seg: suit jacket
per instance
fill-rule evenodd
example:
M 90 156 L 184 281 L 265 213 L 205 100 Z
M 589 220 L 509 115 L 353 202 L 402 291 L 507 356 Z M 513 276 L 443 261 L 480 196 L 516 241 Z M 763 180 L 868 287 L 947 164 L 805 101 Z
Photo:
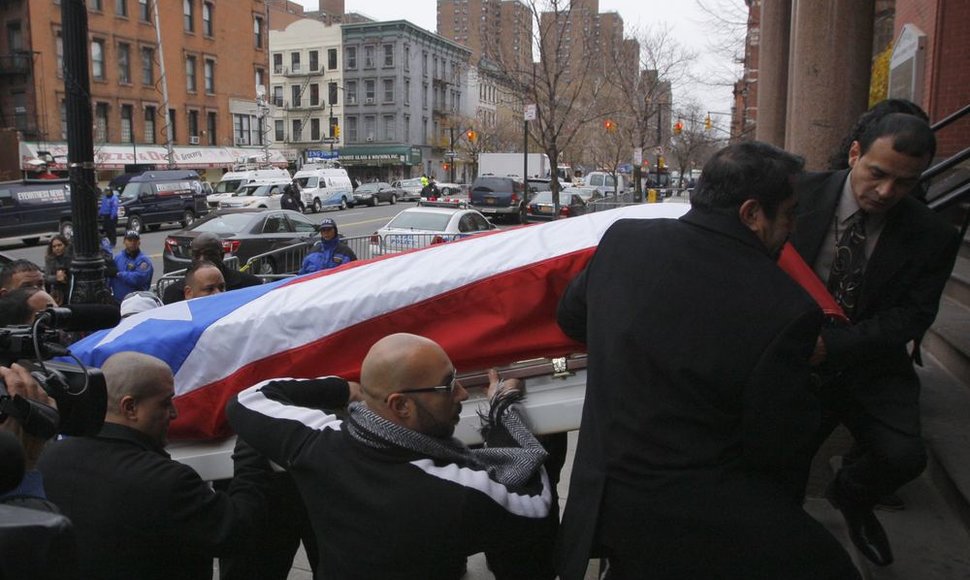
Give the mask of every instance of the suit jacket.
M 842 374 L 838 383 L 846 385 L 870 413 L 897 428 L 914 435 L 919 433 L 918 399 L 920 386 L 905 346 L 911 341 L 918 342 L 936 317 L 940 298 L 953 266 L 960 244 L 958 231 L 916 199 L 907 196 L 887 213 L 885 225 L 867 264 L 856 310 L 852 316 L 852 326 L 824 328 L 822 334 L 827 350 L 827 370 Z M 801 176 L 796 185 L 799 202 L 799 215 L 791 242 L 808 264 L 814 264 L 824 243 L 836 243 L 825 237 L 835 215 L 848 170 L 834 172 L 810 173 Z
M 568 285 L 559 305 L 558 322 L 567 335 L 588 345 L 589 363 L 585 405 L 558 550 L 559 573 L 566 580 L 583 577 L 588 558 L 602 547 L 634 542 L 648 560 L 661 577 L 799 577 L 798 558 L 766 548 L 760 537 L 791 537 L 791 526 L 812 526 L 800 506 L 804 477 L 812 454 L 812 436 L 820 423 L 820 405 L 810 388 L 810 357 L 823 317 L 819 307 L 777 264 L 760 241 L 733 214 L 693 209 L 679 220 L 620 220 L 606 232 L 586 269 Z M 749 510 L 770 509 L 772 522 L 758 520 Z M 728 543 L 705 536 L 710 532 L 731 539 Z

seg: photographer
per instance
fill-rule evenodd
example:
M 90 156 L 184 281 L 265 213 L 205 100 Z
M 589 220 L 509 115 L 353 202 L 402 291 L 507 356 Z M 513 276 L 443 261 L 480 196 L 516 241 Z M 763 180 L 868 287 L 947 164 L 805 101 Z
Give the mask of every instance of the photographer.
M 4 414 L 0 422 L 0 430 L 9 433 L 14 436 L 22 448 L 24 459 L 24 465 L 3 463 L 0 467 L 3 471 L 5 481 L 12 472 L 24 472 L 19 484 L 13 489 L 0 494 L 0 503 L 15 506 L 54 512 L 59 510 L 47 500 L 41 475 L 35 468 L 37 461 L 47 442 L 46 438 L 39 437 L 27 432 L 16 418 Z M 14 363 L 12 367 L 0 366 L 0 378 L 3 382 L 8 396 L 12 399 L 19 397 L 55 408 L 55 403 L 43 390 L 25 368 Z

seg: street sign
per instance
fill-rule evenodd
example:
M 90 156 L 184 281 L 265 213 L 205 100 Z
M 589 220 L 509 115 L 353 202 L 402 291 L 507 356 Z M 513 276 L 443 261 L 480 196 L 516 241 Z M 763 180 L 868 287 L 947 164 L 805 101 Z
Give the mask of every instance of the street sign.
M 532 121 L 536 120 L 537 116 L 537 104 L 526 104 L 524 110 L 524 121 Z
M 334 143 L 338 143 L 340 139 L 333 137 L 324 137 L 322 140 L 323 143 L 328 143 L 326 144 Z
M 632 164 L 637 165 L 642 164 L 643 158 L 643 149 L 638 147 L 633 149 Z
M 454 151 L 446 151 L 444 155 L 445 157 L 452 158 L 452 159 L 457 157 L 459 155 Z

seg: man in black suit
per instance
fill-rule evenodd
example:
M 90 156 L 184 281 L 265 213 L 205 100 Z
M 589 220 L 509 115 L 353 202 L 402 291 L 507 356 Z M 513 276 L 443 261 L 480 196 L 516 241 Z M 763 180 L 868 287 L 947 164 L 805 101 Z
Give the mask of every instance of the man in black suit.
M 567 335 L 588 345 L 589 365 L 585 405 L 557 555 L 559 571 L 564 580 L 583 578 L 590 555 L 609 558 L 610 579 L 757 578 L 854 578 L 858 573 L 839 543 L 801 508 L 804 480 L 820 418 L 820 406 L 810 387 L 810 359 L 824 315 L 808 294 L 777 266 L 776 258 L 795 221 L 795 197 L 790 183 L 803 166 L 800 159 L 765 143 L 749 142 L 722 149 L 707 163 L 691 200 L 692 209 L 679 220 L 657 219 L 619 220 L 606 232 L 586 269 L 570 283 L 560 302 L 557 320 Z
M 820 373 L 826 380 L 820 391 L 825 409 L 831 419 L 819 436 L 824 439 L 839 420 L 845 424 L 855 437 L 857 449 L 853 460 L 841 469 L 827 491 L 828 498 L 845 516 L 852 540 L 868 559 L 885 566 L 894 560 L 886 534 L 871 511 L 877 499 L 918 476 L 925 467 L 926 453 L 921 439 L 918 401 L 920 385 L 912 363 L 918 355 L 918 343 L 936 316 L 939 300 L 960 246 L 957 231 L 911 195 L 935 153 L 935 137 L 926 122 L 916 116 L 897 113 L 887 115 L 868 128 L 849 150 L 849 170 L 804 175 L 796 186 L 800 216 L 791 242 L 824 281 L 851 319 L 851 325 L 824 328 L 818 340 L 816 359 L 825 360 Z M 910 341 L 915 344 L 912 357 L 906 349 Z

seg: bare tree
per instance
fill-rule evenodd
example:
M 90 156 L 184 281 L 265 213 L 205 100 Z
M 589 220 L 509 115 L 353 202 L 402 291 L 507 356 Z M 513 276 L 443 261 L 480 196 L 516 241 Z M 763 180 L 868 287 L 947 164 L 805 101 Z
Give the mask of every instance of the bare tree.
M 677 185 L 682 187 L 684 177 L 690 174 L 693 168 L 703 164 L 710 155 L 724 145 L 724 140 L 716 135 L 717 128 L 706 128 L 706 115 L 702 113 L 700 105 L 695 102 L 689 102 L 677 112 L 677 117 L 682 126 L 681 134 L 672 136 L 670 151 L 672 160 L 680 175 L 681 183 Z
M 696 4 L 704 15 L 708 52 L 723 57 L 711 62 L 715 66 L 706 70 L 704 77 L 694 79 L 700 84 L 708 86 L 733 86 L 740 74 L 744 61 L 750 0 L 695 0 Z

